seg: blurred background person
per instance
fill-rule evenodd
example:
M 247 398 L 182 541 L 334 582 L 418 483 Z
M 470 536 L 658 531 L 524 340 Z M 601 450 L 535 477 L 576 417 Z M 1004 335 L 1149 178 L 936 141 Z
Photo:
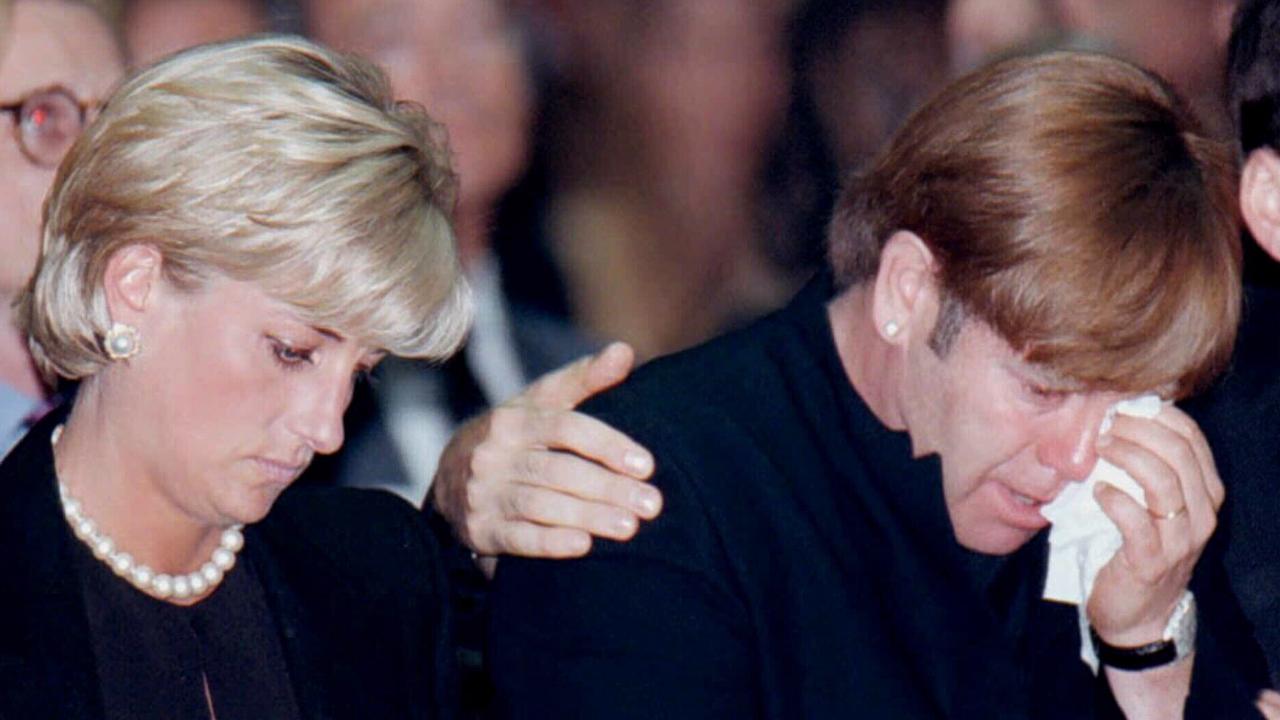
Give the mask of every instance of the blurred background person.
M 32 271 L 37 253 L 41 206 L 60 160 L 123 72 L 124 60 L 113 29 L 98 5 L 74 0 L 13 0 L 8 15 L 8 29 L 0 62 L 0 175 L 5 180 L 0 193 L 0 453 L 6 451 L 44 407 L 52 389 L 43 384 L 30 358 L 24 336 L 14 326 L 11 304 Z
M 763 219 L 763 248 L 770 265 L 785 278 L 787 286 L 800 284 L 823 265 L 825 229 L 843 173 L 853 171 L 873 155 L 913 110 L 937 90 L 947 74 L 943 16 L 946 0 L 804 0 L 794 6 L 787 29 L 787 46 L 792 82 L 785 123 L 769 149 L 758 213 Z
M 192 46 L 265 32 L 271 28 L 269 11 L 265 0 L 124 0 L 122 22 L 131 65 L 138 67 L 149 65 L 160 58 Z
M 1059 32 L 1062 25 L 1057 16 L 1056 0 L 949 0 L 946 11 L 946 26 L 951 73 L 957 75 L 965 73 L 991 60 L 1014 50 L 1030 48 Z
M 530 196 L 502 218 L 502 254 L 530 272 L 507 279 L 517 296 L 564 313 L 592 337 L 626 339 L 645 358 L 682 348 L 776 304 L 786 293 L 761 256 L 760 184 L 769 141 L 780 126 L 790 85 L 785 50 L 788 0 L 568 0 L 528 3 L 549 46 L 550 75 L 539 116 L 539 167 L 523 188 Z
M 1172 84 L 1216 134 L 1229 138 L 1231 132 L 1224 101 L 1223 71 L 1232 18 L 1239 0 L 1056 0 L 1056 13 L 1066 33 L 1096 40 L 1102 48 L 1154 71 Z
M 1176 88 L 1214 133 L 1227 138 L 1230 132 L 1224 100 L 1223 71 L 1232 16 L 1240 0 L 950 0 L 946 17 L 953 74 L 959 74 L 1005 53 L 1052 44 L 1110 52 L 1155 72 Z

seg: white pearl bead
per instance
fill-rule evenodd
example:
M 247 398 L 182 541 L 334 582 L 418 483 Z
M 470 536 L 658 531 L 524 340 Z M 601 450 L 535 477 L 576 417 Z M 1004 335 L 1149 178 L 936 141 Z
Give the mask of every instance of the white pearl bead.
M 232 568 L 235 562 L 235 555 L 225 548 L 220 547 L 213 552 L 211 560 L 213 564 L 225 573 Z
M 233 553 L 238 552 L 243 546 L 243 536 L 239 529 L 233 527 L 223 531 L 221 538 L 221 547 Z
M 200 574 L 210 586 L 215 586 L 223 579 L 223 571 L 211 562 L 207 562 L 200 568 Z
M 113 569 L 119 574 L 132 577 L 133 559 L 130 554 L 123 552 L 118 552 L 113 554 L 110 560 Z
M 150 584 L 153 591 L 156 595 L 162 598 L 167 598 L 171 596 L 174 590 L 173 583 L 173 578 L 166 574 L 159 574 L 154 577 Z
M 81 537 L 89 537 L 95 534 L 96 528 L 96 524 L 90 519 L 82 517 L 75 527 Z
M 95 556 L 99 559 L 107 558 L 112 555 L 114 548 L 114 542 L 108 537 L 99 536 L 94 543 L 93 551 Z
M 131 575 L 134 585 L 140 588 L 148 587 L 154 578 L 154 571 L 146 565 L 137 565 L 131 570 Z
M 210 587 L 200 572 L 192 572 L 187 577 L 187 581 L 193 595 L 199 595 L 204 593 Z
M 79 501 L 69 498 L 64 504 L 64 513 L 68 519 L 74 521 L 79 519 L 81 507 Z
M 191 588 L 185 575 L 173 576 L 172 584 L 173 596 L 177 598 L 182 599 L 189 597 L 191 593 Z

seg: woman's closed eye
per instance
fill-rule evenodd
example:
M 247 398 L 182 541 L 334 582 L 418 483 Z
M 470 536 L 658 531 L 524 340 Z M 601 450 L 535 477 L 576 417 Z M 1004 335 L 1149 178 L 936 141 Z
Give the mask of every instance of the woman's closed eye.
M 271 338 L 272 353 L 278 364 L 287 369 L 298 369 L 313 362 L 314 349 L 297 347 L 276 338 Z

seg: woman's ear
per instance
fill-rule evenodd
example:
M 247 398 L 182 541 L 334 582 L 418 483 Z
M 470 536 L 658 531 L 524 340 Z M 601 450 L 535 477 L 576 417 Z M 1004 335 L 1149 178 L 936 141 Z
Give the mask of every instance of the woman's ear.
M 1251 234 L 1259 245 L 1273 258 L 1280 260 L 1280 155 L 1270 148 L 1261 148 L 1251 152 L 1246 160 L 1240 183 L 1240 208 L 1242 217 Z
M 159 251 L 153 246 L 145 244 L 131 244 L 118 249 L 108 259 L 102 282 L 108 309 L 112 321 L 136 325 L 136 318 L 144 313 L 154 300 L 160 284 L 163 258 Z
M 878 271 L 874 282 L 872 315 L 879 335 L 890 344 L 906 343 L 912 332 L 924 327 L 927 331 L 932 321 L 929 317 L 935 310 L 937 293 L 932 252 L 920 237 L 910 231 L 896 231 L 886 242 L 881 252 Z

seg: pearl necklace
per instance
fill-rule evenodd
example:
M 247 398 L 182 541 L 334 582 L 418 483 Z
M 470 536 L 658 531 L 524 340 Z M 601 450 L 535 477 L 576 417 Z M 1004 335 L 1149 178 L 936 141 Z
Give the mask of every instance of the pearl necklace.
M 242 524 L 234 525 L 223 530 L 219 544 L 210 557 L 197 571 L 180 575 L 157 573 L 148 566 L 137 562 L 129 553 L 117 549 L 114 540 L 99 530 L 95 522 L 84 514 L 80 502 L 71 496 L 64 484 L 59 479 L 58 486 L 60 499 L 64 514 L 76 537 L 90 549 L 95 558 L 107 565 L 114 573 L 141 591 L 161 600 L 183 600 L 203 597 L 212 592 L 236 563 L 236 554 L 243 546 Z M 59 424 L 51 434 L 51 444 L 56 446 L 63 429 Z

